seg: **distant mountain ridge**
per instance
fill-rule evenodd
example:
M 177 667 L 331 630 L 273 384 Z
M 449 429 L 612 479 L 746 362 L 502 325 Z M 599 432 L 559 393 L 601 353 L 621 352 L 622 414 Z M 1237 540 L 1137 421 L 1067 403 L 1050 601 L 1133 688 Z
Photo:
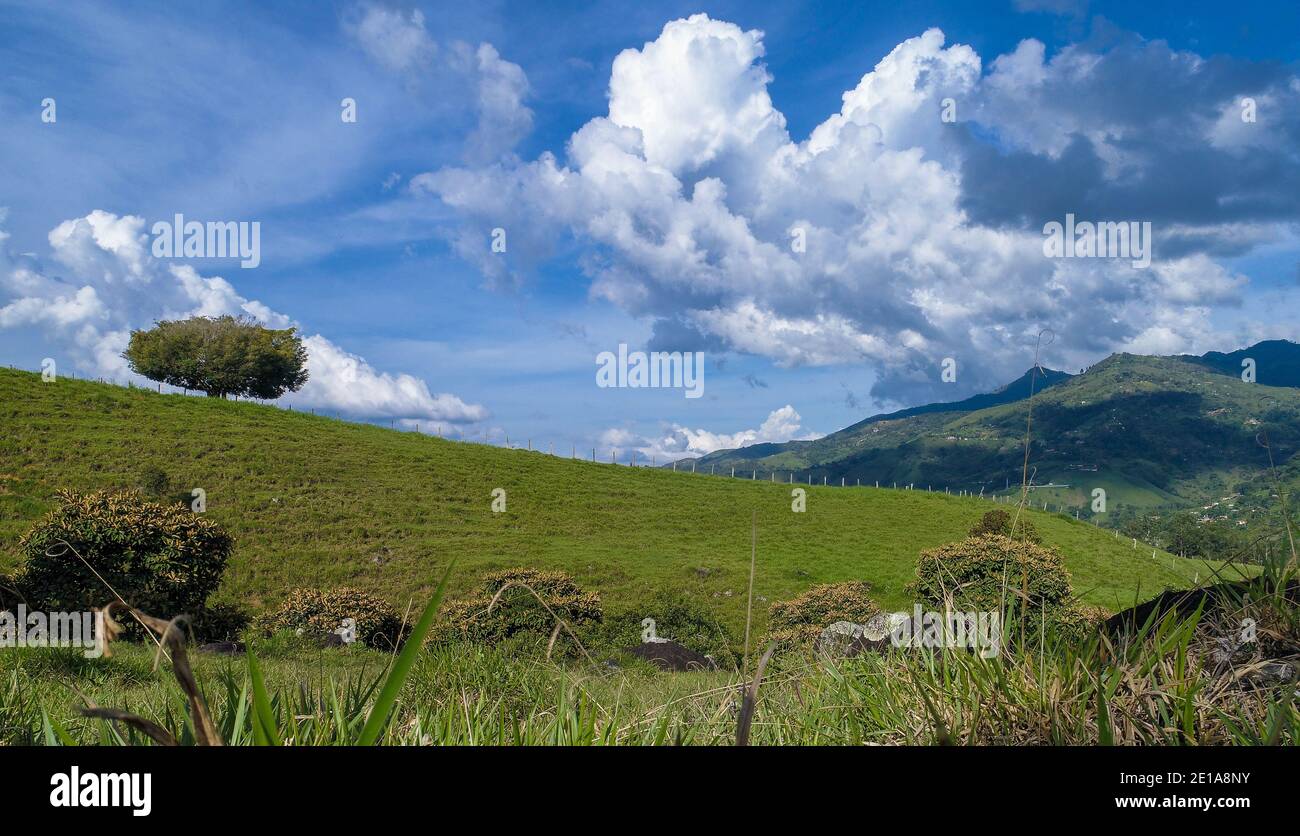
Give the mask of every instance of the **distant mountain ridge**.
M 1228 353 L 1211 351 L 1203 355 L 1176 355 L 1177 359 L 1207 367 L 1225 374 L 1240 376 L 1243 372 L 1243 362 L 1253 359 L 1256 373 L 1256 382 L 1269 386 L 1300 387 L 1300 344 L 1285 340 L 1268 340 Z
M 1235 352 L 1166 357 L 1116 354 L 1077 375 L 1054 371 L 1030 372 L 997 391 L 950 403 L 929 404 L 870 417 L 817 440 L 759 444 L 702 456 L 697 465 L 720 473 L 732 468 L 755 478 L 853 484 L 910 485 L 925 489 L 995 493 L 1020 484 L 1030 382 L 1035 395 L 1030 459 L 1036 495 L 1087 514 L 1092 489 L 1101 486 L 1112 500 L 1111 511 L 1202 506 L 1206 512 L 1229 495 L 1251 495 L 1265 508 L 1271 490 L 1260 478 L 1268 458 L 1257 437 L 1265 428 L 1284 480 L 1300 481 L 1300 344 L 1280 340 L 1263 342 Z M 1241 361 L 1254 359 L 1257 383 L 1241 380 Z
M 1039 367 L 1028 370 L 1018 379 L 990 393 L 977 394 L 959 401 L 933 403 L 882 414 L 870 417 L 841 431 L 849 431 L 879 421 L 910 417 L 916 415 L 940 412 L 966 412 L 1013 402 L 1027 398 L 1033 392 L 1039 392 L 1074 376 L 1068 373 Z

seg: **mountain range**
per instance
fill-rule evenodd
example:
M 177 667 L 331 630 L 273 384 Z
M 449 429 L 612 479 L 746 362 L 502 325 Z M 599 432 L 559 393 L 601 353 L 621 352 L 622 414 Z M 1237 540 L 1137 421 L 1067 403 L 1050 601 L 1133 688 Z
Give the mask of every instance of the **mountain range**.
M 696 468 L 771 480 L 854 485 L 911 486 L 915 489 L 981 494 L 1018 492 L 1025 469 L 1025 438 L 1029 431 L 1028 474 L 1035 501 L 1091 517 L 1096 488 L 1104 489 L 1111 522 L 1155 509 L 1199 508 L 1205 517 L 1230 519 L 1245 528 L 1256 516 L 1273 514 L 1277 505 L 1269 469 L 1270 449 L 1284 488 L 1300 481 L 1300 344 L 1279 340 L 1262 342 L 1235 352 L 1173 357 L 1115 354 L 1077 375 L 1036 367 L 1001 389 L 954 402 L 930 404 L 871 417 L 816 440 L 767 443 L 714 452 L 700 459 Z M 1255 382 L 1243 380 L 1243 360 L 1254 360 Z

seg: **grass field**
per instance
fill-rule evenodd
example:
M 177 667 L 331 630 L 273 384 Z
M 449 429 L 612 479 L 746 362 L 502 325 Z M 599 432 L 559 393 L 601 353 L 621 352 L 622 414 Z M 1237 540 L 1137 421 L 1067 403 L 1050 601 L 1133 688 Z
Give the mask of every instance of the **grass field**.
M 1098 637 L 1065 646 L 1052 640 L 1008 647 L 1000 656 L 926 650 L 892 651 L 832 663 L 799 655 L 777 657 L 767 669 L 756 700 L 750 741 L 759 744 L 835 745 L 961 743 L 991 745 L 1144 745 L 1295 744 L 1300 738 L 1300 713 L 1292 684 L 1258 688 L 1238 680 L 1259 663 L 1250 659 L 1225 672 L 1202 661 L 1240 614 L 1234 611 L 1203 622 L 1199 616 L 1168 619 L 1121 643 L 1105 643 Z M 619 668 L 545 661 L 535 647 L 439 644 L 417 654 L 381 743 L 403 745 L 462 745 L 725 744 L 736 742 L 746 677 L 734 670 L 662 673 L 639 664 Z M 120 645 L 112 659 L 84 659 L 76 649 L 37 649 L 0 653 L 0 744 L 141 744 L 149 741 L 125 726 L 80 715 L 87 701 L 124 710 L 156 723 L 184 744 L 195 739 L 186 699 L 165 662 L 157 667 L 152 647 Z M 364 648 L 307 649 L 280 638 L 254 641 L 265 681 L 267 722 L 284 746 L 351 744 L 370 712 L 375 686 L 391 663 L 390 655 Z M 256 702 L 245 658 L 196 654 L 194 671 L 222 741 L 233 746 L 256 743 Z M 1253 614 L 1291 640 L 1297 635 L 1294 606 L 1268 607 L 1267 584 L 1252 590 Z
M 241 602 L 254 612 L 275 603 L 293 586 L 358 586 L 379 594 L 403 611 L 411 598 L 422 600 L 452 556 L 459 558 L 450 593 L 467 590 L 486 569 L 523 565 L 566 569 L 584 586 L 600 591 L 607 607 L 631 607 L 647 593 L 671 587 L 702 597 L 733 631 L 743 626 L 752 516 L 758 520 L 755 620 L 761 628 L 769 602 L 793 596 L 815 582 L 870 580 L 881 605 L 911 606 L 904 587 L 911 579 L 919 550 L 959 538 L 993 503 L 986 500 L 873 488 L 809 487 L 806 513 L 791 512 L 791 486 L 606 464 L 458 442 L 257 405 L 183 396 L 68 379 L 43 384 L 35 374 L 0 369 L 0 572 L 17 566 L 17 539 L 51 506 L 54 490 L 137 487 L 150 467 L 167 473 L 174 493 L 206 490 L 209 516 L 236 535 L 236 550 L 216 599 Z M 1115 610 L 1170 587 L 1208 580 L 1213 568 L 1121 541 L 1090 525 L 1035 511 L 1030 515 L 1048 543 L 1059 546 L 1082 599 Z M 492 512 L 492 490 L 506 490 L 507 511 Z

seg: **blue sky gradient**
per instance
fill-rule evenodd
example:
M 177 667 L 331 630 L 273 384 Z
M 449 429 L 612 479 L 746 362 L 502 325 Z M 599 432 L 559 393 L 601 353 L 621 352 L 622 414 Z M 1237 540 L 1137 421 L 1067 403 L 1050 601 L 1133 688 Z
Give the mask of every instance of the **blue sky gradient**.
M 52 240 L 52 230 L 97 211 L 150 224 L 168 218 L 261 222 L 262 264 L 242 270 L 234 260 L 194 260 L 197 276 L 227 283 L 202 292 L 207 313 L 254 302 L 322 340 L 321 358 L 365 358 L 356 382 L 313 362 L 314 390 L 284 400 L 366 421 L 434 424 L 468 439 L 628 452 L 660 461 L 738 443 L 824 434 L 890 408 L 963 397 L 1012 379 L 1030 365 L 1029 335 L 1046 326 L 1058 333 L 1047 363 L 1073 371 L 1114 351 L 1227 351 L 1259 338 L 1298 336 L 1300 184 L 1300 7 L 1279 3 L 998 2 L 684 3 L 81 3 L 0 5 L 0 363 L 31 369 L 53 356 L 69 374 L 126 377 L 108 358 L 124 329 L 146 327 L 163 312 L 198 312 L 200 297 L 142 290 L 177 283 L 170 264 L 137 265 L 88 220 Z M 754 83 L 780 119 L 738 139 L 728 134 L 704 162 L 655 162 L 654 130 L 668 161 L 683 125 L 643 126 L 645 171 L 671 172 L 683 201 L 666 210 L 655 195 L 589 183 L 544 191 L 544 160 L 575 173 L 574 136 L 611 113 L 611 78 L 617 56 L 660 39 L 670 21 L 697 21 L 686 35 L 706 39 L 700 13 L 762 50 L 732 78 L 722 53 L 678 69 L 725 110 Z M 755 238 L 784 247 L 783 224 L 811 217 L 839 242 L 863 232 L 853 215 L 882 206 L 879 226 L 906 227 L 907 194 L 957 189 L 951 207 L 964 238 L 930 230 L 912 249 L 942 253 L 925 269 L 904 255 L 882 262 L 877 242 L 832 267 L 766 266 L 723 226 L 692 226 L 701 274 L 686 291 L 667 252 L 648 256 L 641 244 L 672 239 L 661 212 L 700 212 L 701 182 L 725 186 L 717 211 L 744 220 Z M 806 142 L 875 66 L 911 38 L 926 65 L 914 89 L 934 98 L 964 77 L 957 125 L 944 134 L 931 105 L 899 115 L 885 101 L 882 139 L 859 140 L 851 124 L 837 147 L 860 141 L 868 192 L 828 207 L 811 180 L 776 197 L 748 176 Z M 1148 275 L 1109 265 L 1077 274 L 1032 260 L 1041 225 L 1072 210 L 1084 217 L 1151 220 L 1159 262 Z M 707 351 L 706 396 L 695 401 L 674 390 L 596 388 L 595 355 L 619 345 Z M 811 323 L 857 349 L 794 352 L 784 322 Z M 642 117 L 684 90 L 658 89 L 650 59 L 642 82 L 620 94 Z M 1245 94 L 1258 96 L 1262 115 L 1252 134 L 1214 118 Z M 586 228 L 585 201 L 629 222 L 629 239 Z M 1076 62 L 1034 82 L 1029 39 L 1041 43 L 1047 68 L 1063 51 Z M 511 235 L 507 256 L 491 263 L 489 231 L 499 224 Z M 770 339 L 733 324 L 752 301 Z M 603 154 L 630 147 L 627 132 L 593 139 Z M 963 375 L 946 385 L 937 372 L 944 356 L 956 356 Z M 526 195 L 503 211 L 490 192 L 517 188 Z M 994 72 L 999 56 L 1022 55 L 1021 72 Z M 94 287 L 98 304 L 71 306 L 72 291 Z M 357 100 L 357 123 L 340 120 L 341 98 Z M 45 98 L 57 101 L 57 122 L 40 120 Z M 1035 302 L 1019 284 L 1057 287 Z M 987 298 L 1005 290 L 1014 314 Z M 920 36 L 941 28 L 940 47 Z

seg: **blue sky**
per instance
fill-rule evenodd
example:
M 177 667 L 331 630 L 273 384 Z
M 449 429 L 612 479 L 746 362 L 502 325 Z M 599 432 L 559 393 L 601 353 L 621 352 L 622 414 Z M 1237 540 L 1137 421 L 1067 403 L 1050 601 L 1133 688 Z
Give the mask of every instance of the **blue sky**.
M 127 333 L 165 315 L 248 313 L 312 336 L 311 384 L 284 401 L 364 420 L 433 424 L 467 438 L 629 452 L 662 460 L 731 445 L 828 433 L 883 409 L 983 392 L 1024 372 L 1040 327 L 1057 333 L 1046 361 L 1069 371 L 1117 351 L 1226 351 L 1265 337 L 1296 338 L 1300 203 L 1300 10 L 1274 3 L 1007 2 L 604 4 L 277 3 L 0 5 L 0 362 L 30 369 L 53 356 L 68 373 L 126 379 L 117 354 Z M 1156 258 L 1145 272 L 1118 260 L 1044 262 L 1040 227 L 1068 212 L 1097 221 L 1150 221 Z M 160 261 L 148 255 L 150 226 L 181 212 L 189 219 L 260 222 L 262 263 L 253 270 L 229 260 Z M 705 397 L 688 400 L 679 389 L 598 389 L 594 358 L 619 346 L 706 352 Z M 791 255 L 791 229 L 808 231 L 809 252 Z M 507 252 L 490 251 L 491 229 L 506 229 Z M 1242 97 L 1256 101 L 1256 121 L 1237 118 Z M 339 118 L 343 97 L 357 101 L 356 123 Z M 953 357 L 960 374 L 948 384 L 938 370 Z M 938 118 L 944 98 L 955 102 L 955 122 Z M 55 100 L 57 120 L 41 121 L 45 99 Z

